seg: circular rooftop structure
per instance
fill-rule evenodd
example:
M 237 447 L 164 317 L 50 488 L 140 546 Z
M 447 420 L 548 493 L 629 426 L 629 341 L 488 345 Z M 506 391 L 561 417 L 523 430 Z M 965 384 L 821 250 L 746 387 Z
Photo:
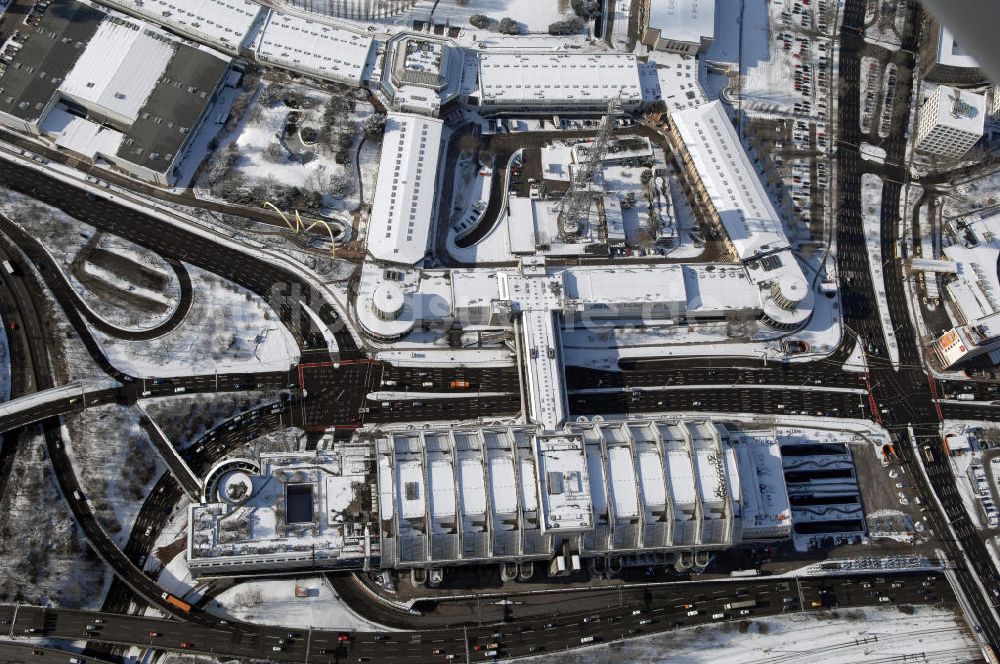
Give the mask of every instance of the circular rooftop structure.
M 377 317 L 384 321 L 397 320 L 402 313 L 404 302 L 404 295 L 402 290 L 396 283 L 390 282 L 386 282 L 376 286 L 372 294 L 372 308 Z
M 231 471 L 220 478 L 219 483 L 219 497 L 226 502 L 233 505 L 240 505 L 250 498 L 253 494 L 253 481 L 248 473 L 241 471 Z
M 809 287 L 804 276 L 789 272 L 784 274 L 772 284 L 771 290 L 771 294 L 777 304 L 782 307 L 788 310 L 793 310 L 805 300 L 809 292 Z

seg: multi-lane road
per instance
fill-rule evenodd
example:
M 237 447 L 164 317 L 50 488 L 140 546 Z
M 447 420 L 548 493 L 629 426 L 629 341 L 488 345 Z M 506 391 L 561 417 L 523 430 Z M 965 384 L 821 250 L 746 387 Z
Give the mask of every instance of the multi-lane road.
M 104 231 L 125 237 L 171 260 L 177 270 L 187 263 L 212 271 L 268 299 L 299 344 L 303 364 L 289 371 L 248 375 L 203 375 L 161 381 L 126 375 L 112 365 L 86 328 L 93 316 L 38 245 L 1 219 L 0 228 L 16 239 L 32 260 L 25 262 L 9 240 L 0 236 L 0 249 L 18 265 L 18 276 L 3 276 L 5 301 L 8 295 L 22 328 L 11 348 L 34 369 L 21 379 L 22 392 L 51 386 L 51 372 L 44 351 L 47 332 L 37 313 L 28 312 L 37 269 L 99 366 L 122 385 L 86 394 L 86 406 L 187 392 L 270 390 L 293 394 L 284 410 L 221 425 L 182 452 L 183 461 L 199 479 L 219 457 L 262 434 L 290 424 L 317 430 L 382 422 L 502 420 L 521 411 L 520 382 L 515 367 L 490 369 L 406 368 L 371 362 L 340 323 L 339 315 L 293 272 L 195 232 L 13 162 L 0 160 L 0 183 L 52 205 Z M 620 605 L 510 626 L 397 635 L 354 634 L 341 642 L 339 633 L 315 632 L 287 637 L 287 630 L 223 624 L 202 612 L 189 616 L 162 601 L 160 588 L 141 572 L 142 562 L 183 489 L 198 491 L 180 465 L 162 477 L 144 504 L 125 550 L 119 550 L 93 517 L 60 441 L 56 417 L 82 409 L 85 403 L 68 399 L 47 403 L 4 423 L 5 430 L 41 421 L 59 486 L 92 546 L 139 598 L 186 621 L 156 621 L 108 614 L 97 624 L 92 614 L 21 608 L 12 630 L 37 628 L 54 638 L 83 638 L 88 624 L 95 626 L 91 640 L 282 660 L 357 658 L 378 661 L 441 661 L 434 649 L 461 657 L 496 638 L 499 654 L 513 655 L 577 645 L 586 636 L 610 640 L 634 634 L 708 622 L 742 591 L 759 602 L 752 615 L 786 610 L 785 595 L 800 609 L 877 603 L 884 596 L 894 603 L 939 601 L 946 592 L 928 578 L 909 577 L 900 588 L 867 580 L 807 581 L 784 591 L 774 581 L 715 589 L 706 583 L 698 590 L 623 591 Z M 914 426 L 918 445 L 937 445 L 938 410 L 920 360 L 897 261 L 885 267 L 887 302 L 900 344 L 901 370 L 889 364 L 870 274 L 860 212 L 860 175 L 870 171 L 902 182 L 900 137 L 882 143 L 891 156 L 886 167 L 871 166 L 851 147 L 876 137 L 861 135 L 858 125 L 859 71 L 863 1 L 848 1 L 842 37 L 839 172 L 841 197 L 837 241 L 845 320 L 851 333 L 833 356 L 821 361 L 774 365 L 764 361 L 697 358 L 630 363 L 613 373 L 576 369 L 566 371 L 571 412 L 575 415 L 664 411 L 782 414 L 870 417 L 901 433 Z M 917 484 L 929 505 L 932 491 L 941 499 L 945 512 L 929 511 L 932 526 L 956 566 L 956 574 L 990 643 L 1000 644 L 1000 634 L 976 581 L 1000 594 L 995 570 L 957 495 L 950 472 L 940 451 L 926 466 L 930 482 Z M 893 256 L 899 187 L 887 179 L 882 212 L 883 254 Z M 844 371 L 841 366 L 855 342 L 878 349 L 866 375 Z M 998 409 L 984 403 L 940 404 L 942 415 L 993 418 Z M 330 355 L 314 318 L 302 309 L 313 305 L 323 323 L 335 329 L 339 352 Z M 918 479 L 920 458 L 904 447 L 900 454 Z M 900 79 L 897 99 L 909 99 L 909 81 Z M 977 386 L 974 393 L 990 402 L 989 386 Z M 366 398 L 372 392 L 396 393 L 402 397 Z M 959 542 L 948 539 L 949 527 L 954 527 Z
M 472 614 L 464 625 L 447 629 L 374 632 L 332 631 L 238 624 L 192 624 L 170 620 L 94 612 L 46 609 L 32 606 L 0 606 L 0 631 L 8 638 L 30 636 L 72 640 L 84 638 L 106 644 L 147 646 L 159 649 L 283 661 L 341 662 L 354 661 L 421 663 L 447 661 L 443 655 L 454 655 L 457 661 L 493 659 L 494 655 L 512 657 L 567 649 L 692 626 L 792 612 L 815 611 L 879 604 L 924 604 L 953 606 L 954 600 L 947 582 L 937 573 L 924 571 L 827 577 L 764 578 L 748 581 L 635 585 L 603 591 L 557 592 L 546 596 L 519 596 L 514 616 L 480 625 Z M 727 608 L 730 603 L 753 601 L 753 607 Z

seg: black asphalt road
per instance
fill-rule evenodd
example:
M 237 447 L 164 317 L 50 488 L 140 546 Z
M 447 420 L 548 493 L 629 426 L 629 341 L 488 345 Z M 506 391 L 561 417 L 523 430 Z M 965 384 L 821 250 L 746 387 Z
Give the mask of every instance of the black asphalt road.
M 937 573 L 908 573 L 786 579 L 761 579 L 739 582 L 654 585 L 624 589 L 620 592 L 594 591 L 551 595 L 531 600 L 519 596 L 516 601 L 540 603 L 531 609 L 538 617 L 520 619 L 517 614 L 523 610 L 516 605 L 507 614 L 508 621 L 479 625 L 476 612 L 471 610 L 463 624 L 447 629 L 425 629 L 415 632 L 344 632 L 243 625 L 201 625 L 142 617 L 22 606 L 16 607 L 0 605 L 0 628 L 15 636 L 25 636 L 25 630 L 39 630 L 32 635 L 66 639 L 86 638 L 111 644 L 154 646 L 160 649 L 282 661 L 343 662 L 442 662 L 446 653 L 463 662 L 466 655 L 483 660 L 489 643 L 497 643 L 497 654 L 504 658 L 565 649 L 685 627 L 799 611 L 816 611 L 870 605 L 933 604 L 955 605 L 949 586 Z M 753 599 L 756 605 L 745 616 L 725 604 Z M 593 642 L 581 640 L 593 636 Z

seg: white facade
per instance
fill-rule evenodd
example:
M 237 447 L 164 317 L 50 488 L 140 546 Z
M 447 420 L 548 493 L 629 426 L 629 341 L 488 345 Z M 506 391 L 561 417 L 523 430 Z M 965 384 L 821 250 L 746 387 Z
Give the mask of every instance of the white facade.
M 947 86 L 939 86 L 920 109 L 915 145 L 918 150 L 944 157 L 955 158 L 962 157 L 982 137 L 985 120 L 985 100 L 983 95 L 963 91 Z
M 714 38 L 716 0 L 647 0 L 646 23 L 643 35 L 643 42 L 658 50 L 674 52 L 692 55 L 706 50 L 711 44 Z
M 367 252 L 376 260 L 413 266 L 426 255 L 436 209 L 436 183 L 443 122 L 437 119 L 417 115 L 390 113 L 387 117 L 373 205 L 368 227 Z
M 525 110 L 534 107 L 542 107 L 549 112 L 562 108 L 590 108 L 598 110 L 605 108 L 612 99 L 619 99 L 625 109 L 634 109 L 642 103 L 643 97 L 636 57 L 630 54 L 611 54 L 484 52 L 479 55 L 479 80 L 483 111 Z

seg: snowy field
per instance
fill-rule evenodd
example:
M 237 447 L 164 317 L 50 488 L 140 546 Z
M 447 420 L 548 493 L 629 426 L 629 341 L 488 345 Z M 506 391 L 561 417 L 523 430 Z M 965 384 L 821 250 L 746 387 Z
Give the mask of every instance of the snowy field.
M 299 351 L 296 342 L 269 305 L 259 296 L 210 272 L 188 265 L 194 292 L 191 310 L 182 323 L 166 334 L 153 340 L 136 342 L 112 338 L 95 330 L 93 334 L 116 367 L 133 375 L 147 377 L 166 377 L 199 374 L 286 370 L 298 361 Z
M 388 629 L 365 619 L 345 605 L 323 576 L 254 581 L 237 584 L 218 595 L 209 609 L 214 613 L 253 623 L 279 625 L 298 628 L 306 628 L 383 631 Z M 296 585 L 306 592 L 307 597 L 295 597 Z
M 23 437 L 14 458 L 9 481 L 0 499 L 0 582 L 0 601 L 11 602 L 15 599 L 37 605 L 51 604 L 68 608 L 100 608 L 107 570 L 87 544 L 84 536 L 78 530 L 53 478 L 41 434 L 30 434 Z
M 916 661 L 943 664 L 981 660 L 980 650 L 962 620 L 951 611 L 935 607 L 915 607 L 911 609 L 851 609 L 834 612 L 815 612 L 696 627 L 565 654 L 547 656 L 525 660 L 542 664 L 620 664 L 624 662 L 648 664 L 772 664 L 844 664 Z
M 138 409 L 114 405 L 92 407 L 68 418 L 65 425 L 69 432 L 65 448 L 84 493 L 93 507 L 94 513 L 112 538 L 122 547 L 127 542 L 132 525 L 145 497 L 166 468 L 154 449 L 146 433 L 138 426 Z
M 944 218 L 951 218 L 982 210 L 992 212 L 1000 203 L 1000 170 L 994 172 L 975 179 L 964 182 L 954 187 L 953 195 L 940 197 Z

